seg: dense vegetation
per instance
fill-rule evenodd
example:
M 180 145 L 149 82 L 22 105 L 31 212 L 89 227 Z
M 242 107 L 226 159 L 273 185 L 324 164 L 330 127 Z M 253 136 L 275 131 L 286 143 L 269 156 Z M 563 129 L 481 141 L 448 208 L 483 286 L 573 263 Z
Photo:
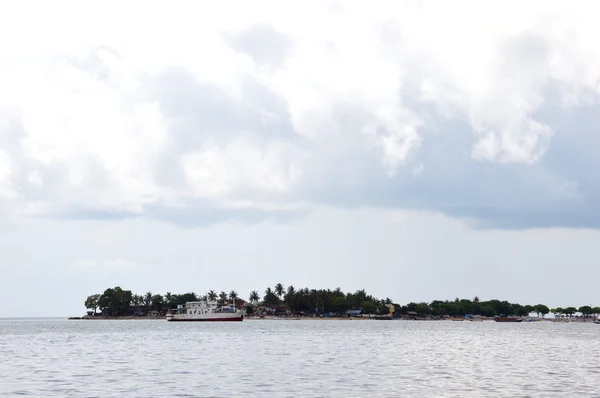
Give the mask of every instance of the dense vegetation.
M 551 312 L 557 315 L 572 316 L 577 313 L 587 316 L 600 313 L 600 307 L 581 306 L 551 309 L 542 304 L 532 305 L 524 305 L 497 300 L 480 301 L 478 296 L 471 300 L 458 298 L 452 301 L 435 300 L 429 303 L 409 303 L 405 305 L 399 305 L 389 298 L 379 299 L 362 290 L 351 293 L 344 293 L 339 287 L 334 290 L 326 289 L 297 289 L 291 285 L 286 288 L 279 282 L 274 288 L 268 287 L 261 296 L 258 291 L 252 291 L 249 296 L 249 303 L 239 298 L 238 294 L 233 290 L 228 293 L 224 291 L 218 292 L 212 290 L 201 296 L 195 293 L 173 294 L 168 292 L 164 295 L 148 293 L 143 295 L 133 294 L 128 290 L 123 290 L 119 287 L 106 289 L 104 293 L 88 296 L 84 305 L 95 312 L 99 308 L 103 314 L 112 316 L 126 314 L 131 306 L 142 307 L 151 310 L 163 312 L 180 304 L 201 299 L 217 300 L 221 303 L 230 303 L 235 299 L 238 304 L 248 304 L 248 313 L 258 307 L 278 308 L 280 310 L 288 310 L 294 313 L 343 313 L 351 309 L 359 309 L 366 314 L 387 314 L 392 303 L 396 314 L 416 314 L 420 316 L 462 316 L 468 314 L 492 317 L 498 315 L 510 316 L 508 315 L 523 316 L 534 313 L 542 317 Z
M 111 316 L 122 315 L 126 313 L 132 306 L 145 308 L 151 310 L 163 312 L 171 308 L 176 308 L 179 304 L 184 304 L 189 301 L 205 300 L 206 299 L 219 301 L 221 304 L 234 299 L 240 302 L 245 302 L 238 298 L 238 294 L 232 290 L 229 294 L 223 291 L 219 293 L 212 290 L 205 295 L 200 296 L 192 292 L 180 294 L 173 294 L 168 291 L 165 295 L 155 294 L 148 292 L 143 295 L 134 294 L 129 290 L 123 290 L 119 287 L 106 289 L 103 294 L 95 294 L 87 297 L 85 303 L 85 307 L 94 311 L 94 314 L 98 308 L 104 314 Z

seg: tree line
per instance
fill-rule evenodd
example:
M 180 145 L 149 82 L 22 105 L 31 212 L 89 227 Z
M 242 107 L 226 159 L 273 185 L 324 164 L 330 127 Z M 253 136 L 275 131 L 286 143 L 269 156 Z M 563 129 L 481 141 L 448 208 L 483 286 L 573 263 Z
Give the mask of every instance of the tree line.
M 132 306 L 144 308 L 149 311 L 152 310 L 162 312 L 186 303 L 190 301 L 206 300 L 217 301 L 222 304 L 236 300 L 246 302 L 238 298 L 238 294 L 233 289 L 228 293 L 222 291 L 219 293 L 211 289 L 207 294 L 200 296 L 193 292 L 178 294 L 172 294 L 170 291 L 163 295 L 150 292 L 143 294 L 133 294 L 131 290 L 124 290 L 118 286 L 114 288 L 108 288 L 101 294 L 94 294 L 87 297 L 84 304 L 87 309 L 93 310 L 95 315 L 98 308 L 103 314 L 111 316 L 122 315 L 130 311 Z
M 490 317 L 497 316 L 524 316 L 534 313 L 542 317 L 549 313 L 557 315 L 570 316 L 580 313 L 584 316 L 600 315 L 600 307 L 583 306 L 579 307 L 559 307 L 552 309 L 543 304 L 527 305 L 494 299 L 482 302 L 478 297 L 472 299 L 436 300 L 429 302 L 411 302 L 405 305 L 400 305 L 389 298 L 379 299 L 362 289 L 354 292 L 343 292 L 339 287 L 333 290 L 323 289 L 295 288 L 292 284 L 286 287 L 279 282 L 273 288 L 267 287 L 262 295 L 256 289 L 250 293 L 247 302 L 241 299 L 235 289 L 228 292 L 211 290 L 202 296 L 193 292 L 178 294 L 168 292 L 164 295 L 148 292 L 142 295 L 118 287 L 106 289 L 104 293 L 88 296 L 85 302 L 85 307 L 96 312 L 97 308 L 104 314 L 112 316 L 125 314 L 134 306 L 162 312 L 190 301 L 206 300 L 217 301 L 222 304 L 237 302 L 246 305 L 249 313 L 258 307 L 267 307 L 287 310 L 293 313 L 344 313 L 349 310 L 360 310 L 365 314 L 388 314 L 392 304 L 395 314 L 408 314 L 422 316 L 463 316 L 467 314 Z

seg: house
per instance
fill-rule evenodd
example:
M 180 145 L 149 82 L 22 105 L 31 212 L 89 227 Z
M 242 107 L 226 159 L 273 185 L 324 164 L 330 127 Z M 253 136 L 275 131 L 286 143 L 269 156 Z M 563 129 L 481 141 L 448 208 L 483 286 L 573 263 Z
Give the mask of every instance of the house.
M 418 317 L 418 313 L 414 311 L 407 311 L 406 313 L 409 318 L 412 319 L 416 319 Z

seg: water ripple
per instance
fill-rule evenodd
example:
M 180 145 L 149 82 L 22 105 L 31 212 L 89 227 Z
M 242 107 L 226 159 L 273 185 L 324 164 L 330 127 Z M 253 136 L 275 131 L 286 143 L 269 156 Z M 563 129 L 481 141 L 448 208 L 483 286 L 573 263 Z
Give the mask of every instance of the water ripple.
M 305 321 L 292 322 L 248 321 L 237 324 L 172 324 L 165 321 L 79 321 L 53 320 L 0 320 L 0 396 L 87 397 L 118 397 L 129 396 L 152 397 L 242 396 L 261 397 L 395 397 L 399 396 L 442 397 L 590 397 L 599 396 L 597 382 L 600 372 L 600 326 L 591 324 L 560 324 L 546 323 L 512 324 L 451 322 Z

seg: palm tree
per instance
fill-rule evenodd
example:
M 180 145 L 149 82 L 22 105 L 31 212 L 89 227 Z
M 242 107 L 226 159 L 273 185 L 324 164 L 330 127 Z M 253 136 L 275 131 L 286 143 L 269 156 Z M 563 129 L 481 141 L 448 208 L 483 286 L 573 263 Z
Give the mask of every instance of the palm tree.
M 146 307 L 150 307 L 152 300 L 152 293 L 149 291 L 144 295 L 143 302 Z
M 287 291 L 284 298 L 284 302 L 291 308 L 295 298 L 296 292 L 296 291 L 293 285 L 289 285 L 291 286 L 288 286 Z
M 229 298 L 232 300 L 234 300 L 238 298 L 238 293 L 234 290 L 232 290 L 229 294 Z
M 258 302 L 260 299 L 260 297 L 257 291 L 255 290 L 254 290 L 250 293 L 249 300 L 250 302 L 254 304 L 258 303 Z
M 224 304 L 227 300 L 228 296 L 226 292 L 225 291 L 221 291 L 219 295 L 219 297 L 221 304 Z
M 279 300 L 279 299 L 276 293 L 269 287 L 265 290 L 265 295 L 263 299 L 264 304 L 267 305 L 274 305 L 278 304 Z
M 280 299 L 283 294 L 284 292 L 284 286 L 280 283 L 278 283 L 275 287 L 275 292 Z
M 214 290 L 210 290 L 207 294 L 207 297 L 209 301 L 214 301 L 216 300 L 218 296 L 216 292 Z
M 132 298 L 132 304 L 138 306 L 143 304 L 143 298 L 141 295 L 135 294 Z
M 171 302 L 173 298 L 173 296 L 171 292 L 167 292 L 164 297 L 165 303 L 168 306 L 166 307 L 170 307 Z
M 288 295 L 290 297 L 293 297 L 296 292 L 295 287 L 293 285 L 289 285 L 291 286 L 288 286 L 286 294 L 285 295 L 287 300 Z

